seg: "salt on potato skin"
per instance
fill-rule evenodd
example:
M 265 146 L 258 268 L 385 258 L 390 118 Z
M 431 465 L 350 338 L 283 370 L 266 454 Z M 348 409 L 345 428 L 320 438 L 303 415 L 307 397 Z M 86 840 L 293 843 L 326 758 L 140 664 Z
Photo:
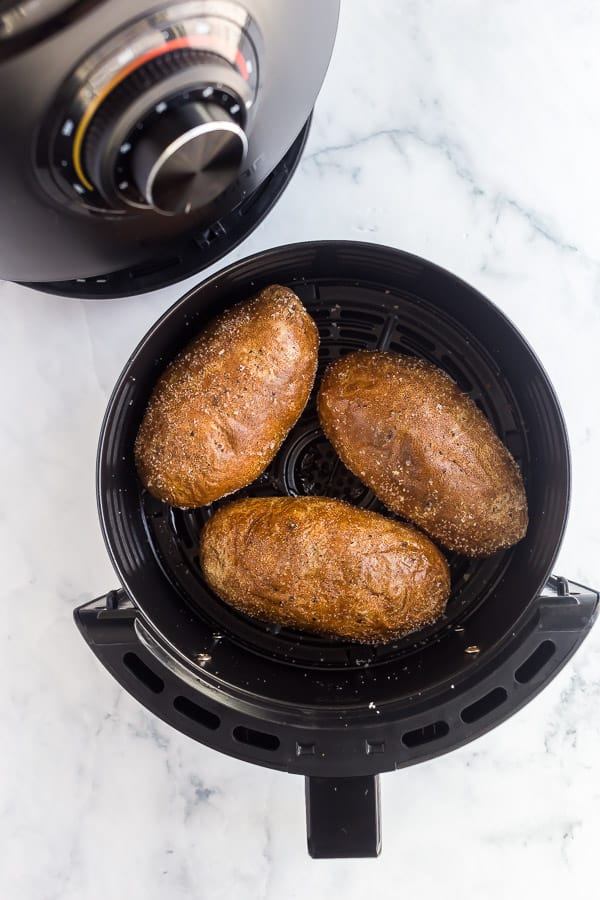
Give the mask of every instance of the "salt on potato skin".
M 472 557 L 485 557 L 524 538 L 528 523 L 527 500 L 519 467 L 480 410 L 446 373 L 426 361 L 388 351 L 356 351 L 337 360 L 328 366 L 319 390 L 317 405 L 322 427 L 345 465 L 376 493 L 377 497 L 392 511 L 412 521 L 447 548 Z
M 317 366 L 318 334 L 316 326 L 295 293 L 286 287 L 271 285 L 252 298 L 229 309 L 210 323 L 167 367 L 155 385 L 135 441 L 136 466 L 143 485 L 157 498 L 179 508 L 204 506 L 249 484 L 266 469 L 305 407 L 313 385 Z

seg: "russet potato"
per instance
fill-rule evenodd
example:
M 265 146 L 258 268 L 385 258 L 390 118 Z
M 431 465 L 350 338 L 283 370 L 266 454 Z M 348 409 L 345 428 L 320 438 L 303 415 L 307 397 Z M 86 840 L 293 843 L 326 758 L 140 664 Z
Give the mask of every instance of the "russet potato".
M 204 527 L 200 539 L 200 561 L 207 585 L 223 600 L 248 615 L 264 621 L 353 641 L 379 643 L 405 635 L 435 621 L 443 612 L 451 589 L 447 561 L 433 543 L 416 529 L 382 515 L 323 497 L 271 497 L 240 499 L 220 508 Z
M 447 548 L 469 556 L 486 556 L 514 544 L 525 536 L 528 522 L 527 500 L 519 467 L 482 412 L 446 373 L 426 361 L 391 352 L 357 351 L 334 361 L 326 370 L 318 395 L 318 412 L 323 429 L 345 465 L 370 488 L 390 510 L 412 521 Z
M 273 284 L 256 296 L 231 308 L 208 325 L 168 366 L 155 385 L 135 442 L 135 455 L 138 474 L 145 487 L 157 498 L 177 507 L 196 507 L 208 504 L 249 484 L 265 470 L 305 407 L 313 384 L 317 365 L 318 335 L 316 326 L 299 299 L 290 289 Z

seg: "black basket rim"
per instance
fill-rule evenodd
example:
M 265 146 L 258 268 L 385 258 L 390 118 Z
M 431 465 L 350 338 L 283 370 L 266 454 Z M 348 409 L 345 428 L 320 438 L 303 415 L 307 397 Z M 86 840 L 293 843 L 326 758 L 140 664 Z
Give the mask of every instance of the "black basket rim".
M 555 530 L 557 537 L 555 544 L 547 554 L 543 573 L 540 569 L 536 595 L 541 591 L 551 571 L 558 553 L 567 522 L 571 490 L 571 462 L 568 438 L 564 417 L 552 383 L 544 367 L 526 339 L 512 321 L 492 301 L 471 285 L 445 268 L 414 254 L 385 245 L 347 240 L 323 240 L 298 242 L 265 249 L 236 261 L 211 275 L 190 289 L 160 316 L 141 339 L 127 360 L 115 384 L 101 425 L 96 464 L 96 485 L 97 503 L 102 533 L 109 557 L 122 584 L 127 591 L 128 580 L 107 520 L 102 488 L 104 475 L 102 470 L 108 432 L 122 388 L 139 356 L 168 319 L 176 315 L 199 292 L 208 292 L 225 277 L 242 274 L 255 263 L 270 267 L 278 263 L 282 255 L 314 251 L 355 251 L 368 254 L 371 262 L 387 263 L 394 260 L 436 272 L 458 285 L 462 291 L 468 291 L 477 301 L 490 307 L 495 315 L 520 343 L 541 375 L 548 398 L 552 401 L 556 424 L 560 429 L 560 439 L 565 451 L 564 482 L 561 487 L 565 496 L 559 522 L 556 518 Z M 247 697 L 241 688 L 233 687 L 230 692 L 231 700 L 245 702 L 250 701 L 255 709 L 264 699 L 265 709 L 273 711 L 278 704 L 269 698 L 260 698 L 253 692 Z M 474 661 L 471 671 L 489 664 L 491 655 L 501 651 L 507 641 L 507 636 Z M 529 605 L 515 625 L 515 630 L 522 626 L 529 614 Z M 313 708 L 324 715 L 338 708 L 319 705 Z M 443 688 L 443 684 L 432 684 L 426 694 L 435 693 Z M 197 669 L 196 674 L 212 684 L 209 673 Z M 377 280 L 364 279 L 365 283 L 377 285 Z M 225 701 L 227 691 L 221 688 L 221 695 Z M 171 648 L 180 653 L 177 647 Z

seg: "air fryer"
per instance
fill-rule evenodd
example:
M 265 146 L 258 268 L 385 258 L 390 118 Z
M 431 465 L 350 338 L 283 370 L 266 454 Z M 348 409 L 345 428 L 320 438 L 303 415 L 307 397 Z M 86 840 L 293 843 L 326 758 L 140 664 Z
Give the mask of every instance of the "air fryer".
M 242 760 L 302 775 L 306 778 L 308 848 L 313 857 L 376 856 L 381 848 L 378 773 L 404 768 L 455 749 L 497 725 L 529 701 L 554 677 L 586 636 L 597 613 L 598 593 L 550 573 L 566 524 L 570 484 L 569 448 L 562 413 L 547 375 L 520 333 L 491 302 L 453 275 L 422 259 L 388 248 L 349 242 L 306 243 L 270 250 L 230 266 L 191 291 L 163 315 L 132 354 L 115 386 L 102 428 L 97 461 L 97 495 L 102 531 L 120 586 L 75 612 L 76 622 L 92 650 L 120 684 L 158 716 L 195 740 Z M 215 313 L 273 282 L 288 285 L 297 292 L 317 324 L 321 338 L 317 385 L 325 365 L 340 354 L 360 348 L 398 351 L 425 358 L 449 373 L 485 414 L 520 466 L 528 497 L 530 525 L 523 541 L 484 560 L 449 554 L 453 591 L 445 615 L 433 625 L 383 646 L 364 646 L 259 623 L 224 604 L 204 584 L 198 560 L 199 531 L 214 507 L 191 510 L 172 509 L 142 489 L 134 465 L 133 442 L 151 390 L 161 370 Z M 314 396 L 266 473 L 241 494 L 253 496 L 321 494 L 389 515 L 374 495 L 343 466 L 319 428 Z
M 0 151 L 0 278 L 66 296 L 97 298 L 132 295 L 175 282 L 205 268 L 233 248 L 255 228 L 281 195 L 297 164 L 306 139 L 312 110 L 329 62 L 337 25 L 339 0 L 189 0 L 151 5 L 145 0 L 49 0 L 1 0 L 0 5 L 0 120 L 4 123 Z
M 378 773 L 404 768 L 452 750 L 496 726 L 535 696 L 575 652 L 596 618 L 598 593 L 550 573 L 566 523 L 570 482 L 568 439 L 555 393 L 535 355 L 511 323 L 485 298 L 443 269 L 396 250 L 354 243 L 324 242 L 274 249 L 234 264 L 188 293 L 152 328 L 132 355 L 114 389 L 102 428 L 97 462 L 97 494 L 102 531 L 120 586 L 74 612 L 84 639 L 118 682 L 151 711 L 191 738 L 239 759 L 305 776 L 308 849 L 313 858 L 376 856 L 381 848 Z M 133 441 L 153 385 L 163 367 L 213 314 L 275 281 L 296 290 L 318 325 L 321 338 L 319 376 L 330 359 L 355 348 L 390 349 L 426 358 L 448 372 L 481 409 L 522 468 L 531 523 L 524 541 L 483 561 L 449 555 L 453 589 L 446 613 L 436 624 L 377 648 L 327 639 L 254 621 L 222 603 L 204 584 L 198 560 L 198 537 L 211 508 L 180 510 L 163 505 L 143 490 L 134 472 Z M 339 0 L 186 0 L 149 4 L 143 0 L 0 0 L 0 117 L 4 124 L 0 152 L 0 277 L 59 295 L 96 298 L 132 295 L 178 281 L 214 263 L 252 231 L 284 191 L 305 145 L 311 114 L 331 56 L 339 8 Z M 313 397 L 271 466 L 243 495 L 325 494 L 389 515 L 374 495 L 341 464 L 319 427 Z

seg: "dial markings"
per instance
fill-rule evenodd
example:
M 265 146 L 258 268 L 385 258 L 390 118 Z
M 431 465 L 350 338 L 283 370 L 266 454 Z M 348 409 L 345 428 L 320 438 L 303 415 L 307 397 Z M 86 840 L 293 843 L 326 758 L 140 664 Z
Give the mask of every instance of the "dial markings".
M 134 53 L 131 48 L 127 48 L 118 55 L 117 60 L 120 65 L 125 65 L 131 61 L 134 57 Z
M 102 188 L 95 183 L 95 166 L 89 126 L 96 122 L 97 111 L 110 108 L 105 101 L 112 105 L 112 93 L 123 81 L 151 60 L 181 49 L 205 52 L 222 57 L 247 82 L 251 97 L 224 91 L 221 85 L 197 78 L 195 87 L 185 91 L 184 102 L 194 98 L 196 103 L 206 100 L 219 106 L 244 128 L 246 110 L 253 104 L 257 76 L 249 74 L 258 70 L 254 47 L 245 25 L 227 20 L 212 11 L 185 15 L 196 4 L 179 2 L 171 11 L 157 13 L 139 21 L 101 46 L 71 76 L 73 91 L 70 102 L 63 107 L 62 115 L 51 124 L 54 135 L 50 143 L 57 185 L 70 196 L 78 195 L 85 206 L 94 210 L 111 204 Z M 103 169 L 97 176 L 102 179 L 111 179 L 114 196 L 137 207 L 138 198 L 131 176 L 130 165 L 144 126 L 138 119 L 127 134 L 122 130 L 120 144 L 113 151 L 112 177 Z M 145 118 L 156 117 L 178 106 L 181 98 L 155 92 L 153 104 L 144 113 Z M 92 139 L 104 148 L 105 133 L 94 130 Z
M 102 89 L 91 101 L 78 124 L 73 143 L 73 165 L 76 173 L 82 183 L 89 191 L 93 191 L 94 187 L 84 173 L 81 160 L 82 147 L 87 127 L 98 108 L 111 91 L 121 83 L 127 76 L 150 60 L 180 48 L 192 48 L 197 44 L 193 35 L 172 40 L 153 48 L 135 59 L 119 71 Z

